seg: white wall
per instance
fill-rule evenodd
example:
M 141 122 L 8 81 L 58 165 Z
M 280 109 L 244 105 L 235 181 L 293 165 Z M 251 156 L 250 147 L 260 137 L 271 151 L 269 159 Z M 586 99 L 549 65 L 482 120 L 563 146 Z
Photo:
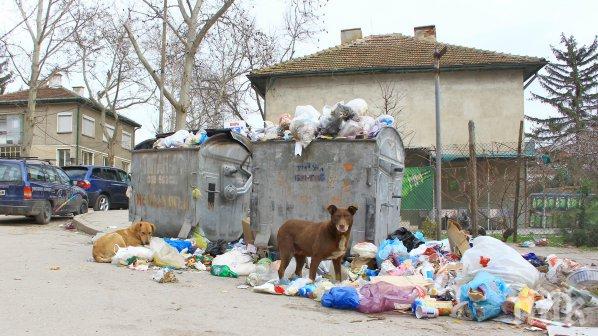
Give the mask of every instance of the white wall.
M 267 119 L 276 122 L 281 114 L 288 113 L 293 115 L 296 105 L 312 105 L 320 111 L 324 105 L 332 105 L 338 101 L 348 101 L 357 97 L 365 99 L 373 116 L 379 115 L 382 98 L 380 83 L 391 82 L 404 96 L 400 103 L 403 109 L 399 122 L 403 124 L 405 133 L 411 133 L 404 140 L 406 146 L 433 146 L 435 142 L 434 77 L 432 73 L 403 74 L 342 75 L 276 79 L 272 80 L 266 94 L 266 109 Z M 521 71 L 497 70 L 495 71 L 474 71 L 446 72 L 441 74 L 442 104 L 441 102 L 443 144 L 465 144 L 468 140 L 468 121 L 473 120 L 476 124 L 477 143 L 500 142 L 517 142 L 519 123 L 524 115 L 523 77 Z

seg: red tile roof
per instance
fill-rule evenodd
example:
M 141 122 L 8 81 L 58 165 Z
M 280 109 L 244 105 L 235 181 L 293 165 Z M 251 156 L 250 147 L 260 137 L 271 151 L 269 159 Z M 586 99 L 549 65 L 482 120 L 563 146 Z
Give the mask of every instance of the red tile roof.
M 256 84 L 260 78 L 308 75 L 330 73 L 354 73 L 374 71 L 400 72 L 405 71 L 431 71 L 433 67 L 433 52 L 436 45 L 434 41 L 398 34 L 372 35 L 306 56 L 252 71 L 248 77 Z M 442 43 L 438 42 L 439 47 L 447 46 L 447 51 L 441 60 L 441 69 L 446 69 L 501 68 L 516 67 L 526 69 L 526 79 L 547 63 L 543 58 L 520 56 Z
M 90 100 L 77 94 L 70 90 L 63 87 L 43 87 L 38 89 L 37 96 L 37 100 L 38 104 L 63 102 L 66 103 L 78 103 L 85 104 L 101 112 L 101 109 Z M 29 90 L 22 90 L 14 92 L 0 95 L 0 105 L 12 105 L 10 104 L 19 105 L 26 104 L 28 99 Z M 142 126 L 133 120 L 119 114 L 119 118 L 124 122 L 135 127 L 140 127 Z M 108 110 L 108 115 L 112 116 L 112 112 Z

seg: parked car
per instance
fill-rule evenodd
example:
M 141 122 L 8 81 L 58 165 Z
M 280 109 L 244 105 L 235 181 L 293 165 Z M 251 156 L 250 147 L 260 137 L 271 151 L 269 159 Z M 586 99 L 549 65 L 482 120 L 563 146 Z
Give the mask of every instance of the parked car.
M 36 222 L 42 224 L 48 223 L 53 215 L 60 215 L 79 214 L 87 212 L 88 206 L 88 197 L 84 190 L 72 184 L 67 174 L 61 169 L 39 160 L 19 159 L 0 159 L 0 214 L 9 215 L 21 215 L 35 218 Z
M 74 183 L 86 191 L 91 205 L 95 211 L 106 211 L 113 208 L 128 208 L 129 200 L 126 193 L 127 189 L 130 184 L 130 176 L 124 171 L 116 168 L 101 166 L 65 166 L 63 169 Z

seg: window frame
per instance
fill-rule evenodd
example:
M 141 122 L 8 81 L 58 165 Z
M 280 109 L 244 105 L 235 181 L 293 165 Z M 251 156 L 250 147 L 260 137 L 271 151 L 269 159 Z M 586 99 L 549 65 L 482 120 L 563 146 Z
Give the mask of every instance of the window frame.
M 91 138 L 95 138 L 96 130 L 96 128 L 95 119 L 91 117 L 84 114 L 82 114 L 81 125 L 81 135 Z M 84 123 L 85 120 L 89 121 L 93 123 L 93 127 L 92 132 L 93 130 L 93 135 L 85 134 L 85 130 Z
M 66 166 L 71 164 L 71 152 L 70 148 L 57 148 L 56 151 L 56 162 L 59 167 Z M 60 152 L 62 151 L 68 151 L 69 155 L 69 160 L 63 165 L 61 164 L 60 159 Z
M 132 143 L 133 137 L 132 139 L 132 134 L 123 130 L 121 134 L 121 146 L 123 149 L 130 150 L 132 149 Z M 123 144 L 125 143 L 124 139 L 125 135 L 129 137 L 129 139 L 127 147 L 126 148 Z
M 95 165 L 95 156 L 93 152 L 82 149 L 81 152 L 82 165 Z M 91 154 L 91 163 L 87 163 L 84 161 L 84 157 L 86 153 L 89 154 Z
M 68 134 L 73 132 L 73 113 L 71 112 L 61 112 L 57 113 L 57 123 L 56 128 L 57 126 L 57 134 Z M 71 128 L 67 131 L 68 130 L 61 130 L 60 127 L 60 117 L 66 117 L 64 116 L 69 116 L 70 118 L 70 122 L 69 127 Z
M 115 126 L 105 123 L 105 128 L 109 130 L 110 128 L 112 131 L 112 135 L 113 139 L 115 135 Z M 108 142 L 108 140 L 105 135 L 104 132 L 104 130 L 102 130 L 102 138 L 103 142 Z M 110 133 L 109 131 L 108 133 Z

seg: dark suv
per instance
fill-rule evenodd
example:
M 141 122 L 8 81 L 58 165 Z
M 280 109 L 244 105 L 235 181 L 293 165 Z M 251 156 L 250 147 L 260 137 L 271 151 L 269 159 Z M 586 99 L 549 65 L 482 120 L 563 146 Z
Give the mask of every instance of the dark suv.
M 48 223 L 53 215 L 81 214 L 87 212 L 88 206 L 88 199 L 84 190 L 72 184 L 67 174 L 59 168 L 42 161 L 26 159 L 0 159 L 0 214 L 9 215 L 21 215 L 35 218 L 38 223 L 43 224 Z
M 116 168 L 101 166 L 67 166 L 63 168 L 73 182 L 86 191 L 90 202 L 95 211 L 106 211 L 112 208 L 128 208 L 129 200 L 126 194 L 127 189 L 130 183 L 130 178 L 128 174 L 122 170 Z

